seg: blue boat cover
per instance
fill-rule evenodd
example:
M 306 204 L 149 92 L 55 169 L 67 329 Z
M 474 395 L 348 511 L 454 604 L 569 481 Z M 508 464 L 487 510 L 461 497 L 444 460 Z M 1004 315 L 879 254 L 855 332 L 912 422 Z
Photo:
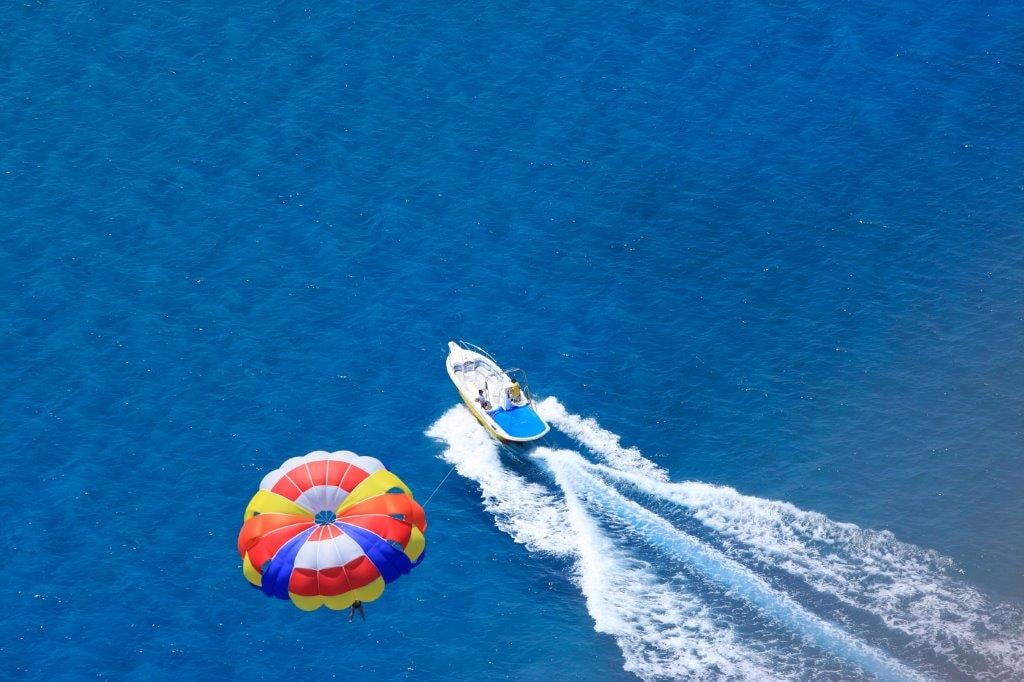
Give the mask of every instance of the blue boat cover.
M 518 406 L 506 411 L 500 408 L 489 413 L 493 419 L 508 435 L 518 438 L 528 438 L 542 434 L 546 430 L 546 425 L 530 406 Z

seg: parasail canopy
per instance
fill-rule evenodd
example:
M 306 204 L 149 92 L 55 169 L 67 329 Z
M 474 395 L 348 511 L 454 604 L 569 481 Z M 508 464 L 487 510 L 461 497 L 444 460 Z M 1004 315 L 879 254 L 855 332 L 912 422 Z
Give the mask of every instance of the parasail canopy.
M 269 596 L 290 600 L 302 610 L 313 610 L 325 605 L 331 609 L 346 609 L 356 600 L 367 602 L 379 598 L 387 585 L 423 561 L 426 521 L 422 507 L 416 503 L 409 488 L 377 459 L 345 451 L 332 452 L 319 451 L 290 459 L 265 476 L 246 509 L 237 545 L 246 579 Z

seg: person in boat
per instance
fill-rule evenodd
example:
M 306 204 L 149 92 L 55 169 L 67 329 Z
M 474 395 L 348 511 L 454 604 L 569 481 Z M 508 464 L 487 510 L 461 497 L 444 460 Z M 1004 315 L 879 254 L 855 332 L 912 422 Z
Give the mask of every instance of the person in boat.
M 353 622 L 354 615 L 358 611 L 361 616 L 362 620 L 365 621 L 365 610 L 362 602 L 357 600 L 352 603 L 348 621 Z
M 478 392 L 478 396 L 476 400 L 484 410 L 488 410 L 492 408 L 484 393 L 484 392 L 481 388 Z
M 509 386 L 505 391 L 513 404 L 519 404 L 522 397 L 522 391 L 520 386 L 514 377 L 510 377 L 511 382 Z

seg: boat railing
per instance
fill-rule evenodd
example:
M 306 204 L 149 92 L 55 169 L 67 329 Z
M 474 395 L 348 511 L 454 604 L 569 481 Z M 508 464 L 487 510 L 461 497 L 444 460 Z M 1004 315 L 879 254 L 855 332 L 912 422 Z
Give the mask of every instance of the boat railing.
M 494 357 L 490 355 L 487 351 L 474 344 L 460 340 L 459 343 L 464 347 L 474 351 L 486 357 L 499 366 L 497 362 Z
M 529 389 L 526 371 L 520 368 L 510 368 L 501 370 L 502 373 L 510 378 L 515 377 L 521 388 L 523 395 L 526 400 L 526 404 L 532 404 L 536 401 Z M 492 355 L 477 345 L 459 339 L 459 344 L 465 348 L 472 350 L 489 359 L 494 365 L 500 369 L 500 365 Z M 500 401 L 504 399 L 503 389 L 499 385 L 494 396 Z M 489 386 L 487 393 L 491 393 Z

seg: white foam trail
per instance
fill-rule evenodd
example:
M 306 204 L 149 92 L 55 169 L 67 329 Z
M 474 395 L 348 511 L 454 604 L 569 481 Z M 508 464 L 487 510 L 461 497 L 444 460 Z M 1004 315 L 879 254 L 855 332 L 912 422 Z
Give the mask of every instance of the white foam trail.
M 460 475 L 476 482 L 480 487 L 484 508 L 493 515 L 497 527 L 530 550 L 558 556 L 575 555 L 575 540 L 570 532 L 564 503 L 550 494 L 548 489 L 505 469 L 500 460 L 497 445 L 464 406 L 458 405 L 451 408 L 426 431 L 426 435 L 444 442 L 447 446 L 440 456 L 454 466 Z
M 579 544 L 577 579 L 597 631 L 612 635 L 623 652 L 626 663 L 624 668 L 644 679 L 668 678 L 673 679 L 766 679 L 772 676 L 770 666 L 763 656 L 740 645 L 729 629 L 715 623 L 705 606 L 692 596 L 657 579 L 649 563 L 627 555 L 616 547 L 601 531 L 586 511 L 569 484 L 564 486 L 570 524 Z
M 632 525 L 654 545 L 741 598 L 753 604 L 782 624 L 798 634 L 808 637 L 824 650 L 841 656 L 882 679 L 919 679 L 918 674 L 880 651 L 851 636 L 840 628 L 819 618 L 796 603 L 791 597 L 772 588 L 765 580 L 737 562 L 679 529 L 653 512 L 626 498 L 610 486 L 586 471 L 586 459 L 571 451 L 542 448 L 535 453 L 548 463 L 560 485 L 571 491 L 577 484 L 585 486 L 587 496 Z
M 964 652 L 973 652 L 1001 675 L 1020 678 L 1024 673 L 1024 615 L 1009 605 L 993 603 L 968 584 L 952 576 L 953 562 L 943 555 L 898 541 L 891 533 L 866 530 L 853 524 L 836 522 L 819 513 L 804 511 L 788 503 L 742 495 L 732 488 L 692 482 L 665 483 L 600 465 L 588 464 L 593 471 L 628 483 L 644 492 L 686 508 L 709 528 L 745 544 L 736 551 L 799 577 L 814 588 L 876 615 L 888 626 L 926 643 L 970 675 L 984 675 Z
M 531 550 L 575 558 L 574 579 L 583 593 L 596 630 L 613 636 L 623 655 L 626 669 L 644 679 L 768 679 L 779 675 L 765 663 L 763 656 L 737 642 L 733 632 L 713 619 L 699 600 L 675 585 L 664 582 L 655 575 L 649 563 L 629 555 L 600 531 L 574 495 L 567 494 L 565 502 L 552 495 L 546 487 L 529 482 L 502 466 L 495 443 L 462 405 L 449 409 L 425 434 L 446 444 L 441 458 L 455 465 L 457 472 L 479 484 L 485 507 L 494 517 L 497 527 Z
M 635 448 L 622 449 L 618 436 L 602 428 L 595 420 L 571 414 L 552 396 L 539 405 L 546 419 L 611 466 L 591 465 L 598 471 L 635 485 L 638 489 L 689 509 L 695 517 L 713 530 L 743 543 L 736 551 L 797 576 L 813 588 L 875 615 L 887 626 L 925 644 L 971 676 L 983 676 L 991 672 L 978 667 L 971 657 L 980 657 L 999 677 L 1024 678 L 1024 616 L 1018 608 L 990 601 L 971 586 L 953 576 L 954 564 L 946 556 L 899 541 L 890 532 L 865 530 L 853 524 L 837 522 L 819 513 L 804 511 L 788 503 L 742 495 L 732 488 L 695 482 L 669 483 L 666 476 L 651 476 L 651 467 L 664 472 Z
M 537 403 L 538 412 L 545 420 L 576 440 L 600 457 L 604 461 L 617 469 L 639 473 L 656 480 L 669 481 L 667 472 L 648 459 L 635 447 L 622 448 L 619 436 L 601 427 L 596 420 L 569 413 L 566 409 L 555 397 L 551 396 Z

